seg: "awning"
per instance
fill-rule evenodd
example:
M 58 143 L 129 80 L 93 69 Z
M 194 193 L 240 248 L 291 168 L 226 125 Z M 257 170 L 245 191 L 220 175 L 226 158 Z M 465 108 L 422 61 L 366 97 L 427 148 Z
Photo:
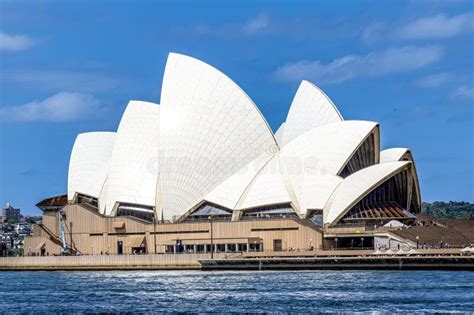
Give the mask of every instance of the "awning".
M 120 229 L 124 228 L 125 224 L 125 222 L 123 221 L 119 221 L 117 222 L 113 222 L 113 228 L 116 229 Z
M 45 241 L 41 241 L 43 242 L 40 242 L 36 248 L 38 250 L 39 250 L 44 247 L 45 243 Z
M 139 235 L 137 236 L 131 236 L 127 237 L 129 245 L 131 248 L 140 247 L 144 244 L 145 239 L 145 235 Z

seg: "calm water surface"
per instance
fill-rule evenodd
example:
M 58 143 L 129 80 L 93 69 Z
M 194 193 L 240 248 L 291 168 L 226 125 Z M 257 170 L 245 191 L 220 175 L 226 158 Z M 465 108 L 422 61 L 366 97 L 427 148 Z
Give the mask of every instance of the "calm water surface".
M 401 272 L 387 271 L 333 271 L 279 272 L 270 271 L 254 272 L 151 271 L 106 271 L 100 272 L 0 272 L 1 286 L 0 313 L 40 313 L 60 312 L 67 313 L 100 312 L 255 312 L 372 312 L 382 313 L 423 311 L 427 313 L 438 312 L 474 312 L 474 272 L 406 271 Z

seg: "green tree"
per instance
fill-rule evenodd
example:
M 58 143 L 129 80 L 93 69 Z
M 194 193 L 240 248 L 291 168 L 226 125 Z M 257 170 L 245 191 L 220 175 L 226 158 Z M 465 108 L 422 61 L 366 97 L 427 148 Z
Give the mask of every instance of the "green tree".
M 436 201 L 432 203 L 422 203 L 422 213 L 428 214 L 438 218 L 457 219 L 461 219 L 474 217 L 474 204 L 467 202 L 462 201 L 460 202 L 451 201 L 447 202 Z

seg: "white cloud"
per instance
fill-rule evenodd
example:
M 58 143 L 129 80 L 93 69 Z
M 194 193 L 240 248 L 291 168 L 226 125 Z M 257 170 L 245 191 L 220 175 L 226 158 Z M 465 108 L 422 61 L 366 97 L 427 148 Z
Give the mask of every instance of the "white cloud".
M 435 88 L 440 86 L 444 83 L 449 81 L 450 80 L 452 76 L 448 73 L 439 73 L 437 74 L 429 75 L 421 78 L 415 81 L 415 85 L 422 88 Z
M 277 31 L 278 26 L 272 22 L 268 14 L 262 13 L 253 17 L 251 17 L 245 21 L 217 24 L 213 25 L 200 23 L 189 27 L 180 27 L 177 29 L 188 33 L 189 31 L 200 36 L 208 36 L 229 38 L 239 36 L 245 36 L 249 37 L 254 36 L 273 33 Z
M 263 31 L 268 28 L 270 21 L 268 16 L 264 14 L 260 14 L 259 16 L 249 19 L 242 27 L 242 31 L 246 34 L 249 35 L 254 35 Z
M 474 13 L 466 13 L 464 14 L 457 15 L 449 17 L 443 14 L 418 19 L 401 27 L 394 31 L 395 37 L 402 39 L 419 39 L 442 38 L 447 38 L 456 36 L 460 34 L 474 31 Z
M 379 40 L 383 33 L 385 28 L 384 24 L 379 22 L 375 22 L 370 24 L 364 29 L 363 30 L 361 34 L 361 41 L 367 44 L 371 44 L 374 43 Z
M 54 91 L 63 90 L 73 90 L 87 93 L 108 91 L 118 87 L 121 82 L 116 78 L 96 72 L 71 71 L 51 70 L 15 70 L 13 71 L 5 71 L 1 77 L 2 84 L 7 85 L 11 83 L 19 83 L 25 86 L 30 86 L 41 89 Z
M 474 100 L 474 86 L 468 86 L 464 85 L 462 86 L 461 86 L 456 89 L 450 94 L 451 98 L 455 99 Z
M 63 122 L 68 121 L 88 119 L 105 109 L 100 101 L 90 95 L 86 94 L 66 92 L 60 92 L 41 101 L 36 100 L 22 105 L 6 107 L 0 108 L 0 121 L 22 121 L 26 122 L 33 121 L 40 121 Z
M 1 32 L 0 33 L 0 51 L 20 51 L 28 49 L 34 45 L 35 44 L 34 40 L 30 37 L 25 35 L 11 35 Z
M 393 48 L 381 51 L 375 51 L 365 55 L 348 55 L 338 58 L 327 64 L 325 64 L 318 60 L 304 60 L 282 66 L 275 71 L 274 76 L 277 80 L 291 82 L 306 79 L 315 82 L 316 84 L 327 83 L 339 83 L 359 77 L 372 77 L 415 70 L 436 62 L 442 57 L 443 51 L 439 46 L 427 46 L 421 47 L 409 46 L 398 48 Z

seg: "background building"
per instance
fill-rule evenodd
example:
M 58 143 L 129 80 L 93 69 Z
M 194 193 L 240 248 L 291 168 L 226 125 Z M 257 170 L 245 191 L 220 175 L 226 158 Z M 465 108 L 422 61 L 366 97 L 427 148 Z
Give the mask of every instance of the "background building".
M 19 208 L 15 208 L 9 203 L 8 202 L 5 208 L 2 208 L 2 222 L 5 223 L 10 222 L 11 220 L 15 223 L 20 222 L 22 216 L 21 215 L 20 210 Z

